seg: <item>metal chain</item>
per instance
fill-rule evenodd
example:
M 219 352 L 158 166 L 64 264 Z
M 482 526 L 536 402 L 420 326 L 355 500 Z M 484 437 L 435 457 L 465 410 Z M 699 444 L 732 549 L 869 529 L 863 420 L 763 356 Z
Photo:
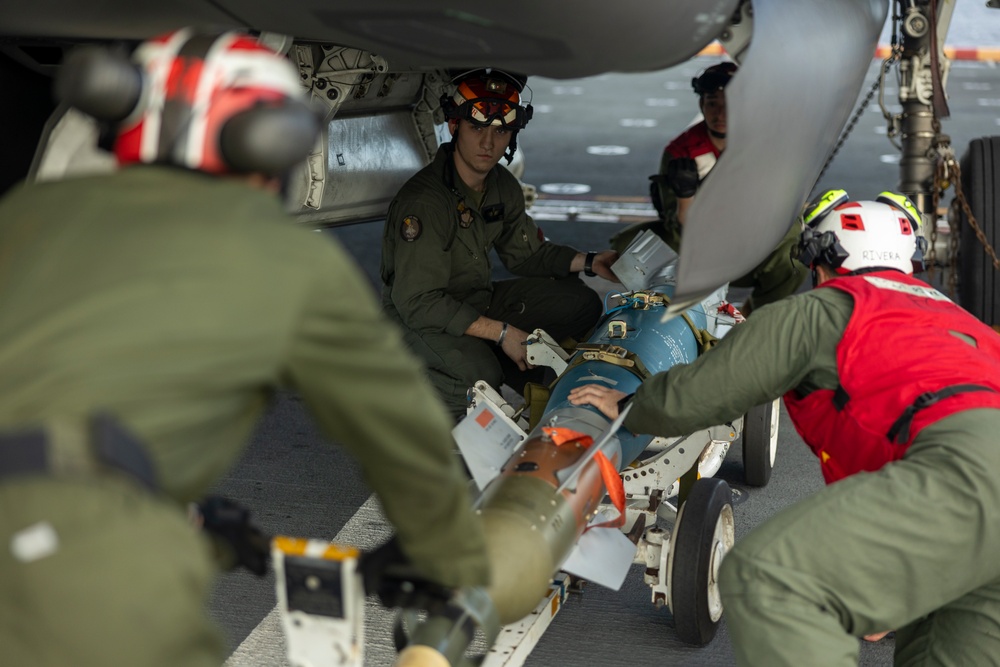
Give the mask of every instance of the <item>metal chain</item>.
M 954 301 L 957 297 L 957 266 L 959 246 L 960 225 L 959 210 L 959 203 L 957 198 L 953 198 L 949 208 L 949 216 L 948 221 L 950 233 L 949 242 L 949 260 L 948 285 L 949 295 Z
M 937 227 L 937 213 L 940 200 L 948 186 L 945 160 L 939 152 L 931 194 L 931 215 L 929 241 L 929 247 L 926 260 L 926 268 L 929 282 L 933 283 L 935 277 L 936 261 L 936 244 L 938 236 Z
M 878 78 L 874 82 L 852 117 L 843 130 L 816 180 L 816 185 L 820 181 L 843 145 L 862 116 L 874 95 L 881 86 L 885 75 L 894 62 L 900 58 L 901 48 L 894 45 L 889 56 L 883 60 Z

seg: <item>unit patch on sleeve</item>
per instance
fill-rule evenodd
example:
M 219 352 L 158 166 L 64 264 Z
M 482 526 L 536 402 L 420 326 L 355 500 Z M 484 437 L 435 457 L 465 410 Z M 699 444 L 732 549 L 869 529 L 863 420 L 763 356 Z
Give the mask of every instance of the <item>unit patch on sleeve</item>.
M 422 227 L 421 223 L 417 217 L 411 215 L 403 218 L 400 230 L 401 238 L 405 241 L 412 242 L 418 239 L 422 233 Z

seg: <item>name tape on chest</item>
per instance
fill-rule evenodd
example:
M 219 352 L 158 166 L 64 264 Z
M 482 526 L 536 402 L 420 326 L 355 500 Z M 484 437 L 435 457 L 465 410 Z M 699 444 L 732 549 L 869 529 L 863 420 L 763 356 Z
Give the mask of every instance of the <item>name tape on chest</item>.
M 864 276 L 864 279 L 877 288 L 891 290 L 920 297 L 931 299 L 937 301 L 950 301 L 949 298 L 937 290 L 929 287 L 905 284 L 875 276 Z
M 485 222 L 489 223 L 499 221 L 504 218 L 505 211 L 505 207 L 503 203 L 498 203 L 485 207 L 482 212 Z

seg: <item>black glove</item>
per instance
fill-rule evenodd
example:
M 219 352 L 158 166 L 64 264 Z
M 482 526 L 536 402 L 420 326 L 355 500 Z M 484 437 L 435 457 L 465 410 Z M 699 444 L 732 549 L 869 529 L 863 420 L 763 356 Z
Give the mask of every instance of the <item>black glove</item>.
M 666 178 L 671 188 L 679 198 L 688 198 L 694 196 L 698 188 L 700 181 L 697 165 L 693 158 L 676 158 L 668 162 L 666 169 Z
M 452 595 L 452 589 L 427 580 L 417 573 L 400 547 L 397 536 L 393 536 L 389 541 L 371 551 L 362 554 L 358 564 L 366 594 L 376 594 L 385 607 L 415 608 L 433 610 L 446 603 Z
M 232 567 L 243 566 L 256 575 L 263 576 L 267 571 L 270 554 L 270 538 L 262 533 L 256 526 L 250 525 L 250 511 L 229 499 L 217 496 L 208 496 L 197 507 L 201 517 L 203 530 L 209 534 L 217 548 L 223 551 L 223 559 Z

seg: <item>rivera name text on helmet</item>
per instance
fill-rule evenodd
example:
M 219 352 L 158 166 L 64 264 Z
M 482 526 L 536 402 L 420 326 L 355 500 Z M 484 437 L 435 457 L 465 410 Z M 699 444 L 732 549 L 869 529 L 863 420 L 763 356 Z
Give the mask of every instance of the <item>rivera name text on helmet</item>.
M 927 242 L 921 233 L 919 212 L 908 198 L 897 193 L 883 192 L 873 201 L 851 201 L 844 190 L 829 190 L 808 205 L 802 216 L 803 229 L 799 241 L 799 260 L 814 270 L 819 265 L 826 265 L 840 275 L 882 269 L 894 269 L 909 274 L 923 270 Z
M 260 173 L 279 176 L 309 155 L 320 132 L 320 119 L 304 102 L 305 91 L 292 63 L 248 35 L 236 32 L 205 34 L 186 28 L 143 42 L 130 59 L 93 47 L 68 56 L 56 81 L 58 97 L 101 120 L 118 122 L 114 151 L 120 163 L 169 164 L 211 173 Z

